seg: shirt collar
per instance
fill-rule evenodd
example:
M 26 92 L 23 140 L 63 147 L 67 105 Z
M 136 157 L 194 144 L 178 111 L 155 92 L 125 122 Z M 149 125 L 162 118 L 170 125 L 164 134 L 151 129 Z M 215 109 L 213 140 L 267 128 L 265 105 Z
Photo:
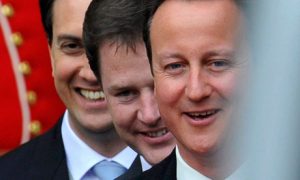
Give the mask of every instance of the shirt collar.
M 63 120 L 62 127 L 61 132 L 62 130 L 62 137 L 66 153 L 67 163 L 68 168 L 73 180 L 78 180 L 82 178 L 94 165 L 101 161 L 106 160 L 111 160 L 115 161 L 119 163 L 128 169 L 134 160 L 136 153 L 131 148 L 127 147 L 120 152 L 112 158 L 108 158 L 98 153 L 91 148 L 79 138 L 71 128 L 69 122 L 69 114 L 66 110 Z
M 178 150 L 178 148 L 176 145 L 176 153 L 177 173 L 177 179 L 180 180 L 187 180 L 185 179 L 194 180 L 209 180 L 209 178 L 203 175 L 188 165 L 184 160 L 180 154 Z
M 136 152 L 131 149 L 131 148 L 127 146 L 127 147 L 120 152 L 112 158 L 106 158 L 106 159 L 117 162 L 118 163 L 125 167 L 127 169 L 129 169 L 135 158 L 137 154 Z
M 143 156 L 140 155 L 141 164 L 142 166 L 142 170 L 145 171 L 151 168 L 152 166 L 145 160 Z

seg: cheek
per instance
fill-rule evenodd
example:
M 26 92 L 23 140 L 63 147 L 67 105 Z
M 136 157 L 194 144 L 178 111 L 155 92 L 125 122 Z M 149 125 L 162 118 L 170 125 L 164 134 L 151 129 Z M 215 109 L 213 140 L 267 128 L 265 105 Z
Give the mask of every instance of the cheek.
M 134 123 L 135 117 L 134 109 L 129 105 L 125 105 L 113 103 L 109 103 L 110 111 L 113 117 L 114 122 L 120 129 L 124 130 L 129 130 Z
M 75 72 L 76 66 L 76 64 L 74 63 L 66 63 L 65 61 L 61 61 L 55 60 L 53 63 L 53 75 L 56 81 L 69 81 L 69 79 L 73 76 L 71 75 Z
M 178 78 L 177 80 L 168 78 L 157 78 L 156 81 L 155 88 L 155 92 L 160 112 L 162 119 L 166 120 L 165 121 L 165 123 L 170 129 L 170 130 L 174 128 L 174 124 L 176 126 L 173 121 L 174 120 L 178 119 L 178 114 L 180 114 L 180 99 L 182 99 L 182 97 L 181 97 L 184 93 L 184 82 L 181 82 Z
M 220 95 L 222 96 L 226 99 L 232 99 L 235 94 L 236 90 L 237 90 L 237 86 L 238 82 L 237 75 L 235 73 L 231 73 L 224 77 L 215 81 L 214 82 L 215 90 L 216 88 Z
M 179 81 L 174 79 L 161 77 L 157 77 L 156 79 L 155 77 L 155 95 L 157 99 L 159 106 L 165 106 L 172 107 L 177 104 L 177 103 L 181 96 L 183 89 L 183 83 Z

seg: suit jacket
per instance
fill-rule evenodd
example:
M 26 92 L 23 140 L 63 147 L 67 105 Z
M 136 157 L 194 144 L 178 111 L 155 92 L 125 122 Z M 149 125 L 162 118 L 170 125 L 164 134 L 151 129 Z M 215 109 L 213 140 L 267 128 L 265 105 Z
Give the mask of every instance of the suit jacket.
M 32 140 L 18 148 L 0 158 L 0 175 L 1 179 L 18 180 L 69 180 L 68 170 L 66 162 L 66 158 L 61 132 L 62 119 L 60 119 L 58 123 L 51 130 L 44 134 Z
M 115 179 L 116 180 L 124 180 L 133 179 L 141 174 L 143 171 L 141 163 L 140 155 L 137 155 L 134 161 L 126 173 L 122 175 Z
M 155 165 L 150 169 L 144 172 L 139 176 L 137 177 L 133 177 L 132 180 L 176 180 L 176 156 L 175 149 L 174 149 L 171 154 L 162 161 L 159 163 Z

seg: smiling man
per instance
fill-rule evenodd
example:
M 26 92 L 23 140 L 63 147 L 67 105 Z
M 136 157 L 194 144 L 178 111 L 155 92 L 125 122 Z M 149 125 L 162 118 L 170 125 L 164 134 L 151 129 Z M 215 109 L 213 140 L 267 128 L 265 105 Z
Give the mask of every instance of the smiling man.
M 136 171 L 129 176 L 134 176 L 149 167 L 144 162 L 143 158 L 151 165 L 156 164 L 169 155 L 174 148 L 175 144 L 175 140 L 167 128 L 158 110 L 157 102 L 154 96 L 154 85 L 143 39 L 143 29 L 145 21 L 144 10 L 144 2 L 140 0 L 93 0 L 88 9 L 84 23 L 83 37 L 87 53 L 91 67 L 101 83 L 106 97 L 107 97 L 109 109 L 113 117 L 113 121 L 117 131 L 124 140 L 134 149 L 142 155 L 142 164 L 139 171 Z M 135 164 L 133 168 L 139 167 L 141 165 Z M 128 179 L 129 175 L 123 178 Z
M 82 26 L 86 10 L 91 1 L 89 0 L 40 0 L 40 4 L 43 22 L 48 38 L 49 46 L 51 57 L 52 73 L 54 80 L 56 89 L 67 109 L 61 120 L 58 123 L 50 132 L 24 145 L 20 148 L 4 157 L 0 161 L 0 177 L 4 179 L 71 179 L 75 180 L 98 179 L 106 179 L 102 176 L 108 174 L 115 168 L 106 168 L 103 173 L 99 173 L 103 168 L 102 164 L 110 163 L 120 169 L 119 173 L 112 172 L 114 176 L 109 179 L 113 179 L 126 171 L 134 160 L 136 153 L 126 145 L 116 132 L 112 122 L 112 118 L 107 107 L 107 103 L 101 88 L 95 76 L 89 66 L 83 46 L 82 41 Z
M 230 176 L 240 165 L 239 160 L 235 159 L 233 144 L 226 142 L 233 140 L 231 128 L 236 126 L 234 122 L 235 100 L 234 96 L 238 83 L 238 79 L 244 72 L 245 60 L 240 53 L 243 20 L 243 16 L 240 8 L 235 0 L 169 0 L 165 1 L 158 1 L 156 6 L 152 10 L 150 16 L 147 43 L 154 76 L 155 92 L 161 115 L 170 131 L 175 135 L 178 144 L 175 152 L 166 159 L 136 179 L 224 179 Z

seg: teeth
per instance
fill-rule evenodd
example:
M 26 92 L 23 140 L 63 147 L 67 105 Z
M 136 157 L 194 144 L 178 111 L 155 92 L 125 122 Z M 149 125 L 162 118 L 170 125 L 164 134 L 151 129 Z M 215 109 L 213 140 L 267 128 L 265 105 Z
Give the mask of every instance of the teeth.
M 218 111 L 216 110 L 210 110 L 212 111 L 208 111 L 199 113 L 200 112 L 196 113 L 198 112 L 190 113 L 188 114 L 191 116 L 195 116 L 199 117 L 202 116 L 200 117 L 209 116 L 216 113 Z
M 164 135 L 167 134 L 168 130 L 167 129 L 163 129 L 163 130 L 155 132 L 151 132 L 147 133 L 148 136 L 153 137 L 159 137 Z
M 95 100 L 104 99 L 105 97 L 103 91 L 97 91 L 85 90 L 81 89 L 80 91 L 81 95 L 82 95 L 86 98 L 91 100 Z

